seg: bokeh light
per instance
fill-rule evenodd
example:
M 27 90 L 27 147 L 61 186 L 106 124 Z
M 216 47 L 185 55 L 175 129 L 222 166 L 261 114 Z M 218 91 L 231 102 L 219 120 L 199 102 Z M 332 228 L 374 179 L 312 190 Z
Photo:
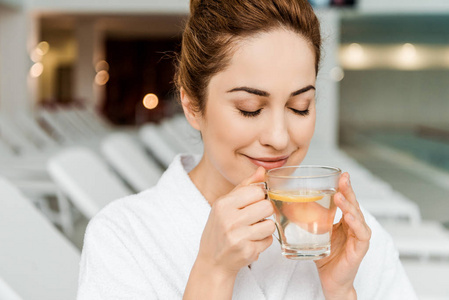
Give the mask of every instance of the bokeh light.
M 105 60 L 101 60 L 96 63 L 95 68 L 96 72 L 105 71 L 109 71 L 109 65 Z
M 40 62 L 42 59 L 42 55 L 40 54 L 41 52 L 37 49 L 33 49 L 35 50 L 31 51 L 30 58 L 34 63 Z
M 49 42 L 43 41 L 39 43 L 36 48 L 36 52 L 40 55 L 43 56 L 47 54 L 50 48 Z
M 340 67 L 337 66 L 337 67 L 332 68 L 330 71 L 330 75 L 331 79 L 337 82 L 341 81 L 344 77 L 344 70 Z
M 95 77 L 95 83 L 98 85 L 102 86 L 106 84 L 109 80 L 109 74 L 106 70 L 102 70 L 98 72 Z
M 151 93 L 150 93 L 146 95 L 145 96 L 143 99 L 143 104 L 145 108 L 149 109 L 153 109 L 157 106 L 159 102 L 158 98 L 155 94 Z
M 405 44 L 401 46 L 399 53 L 398 61 L 401 67 L 409 69 L 413 68 L 417 65 L 418 59 L 418 55 L 416 47 L 412 44 L 408 43 L 405 43 Z
M 360 44 L 356 43 L 353 43 L 349 45 L 347 52 L 347 54 L 352 61 L 358 62 L 363 61 L 365 57 L 363 48 Z
M 344 49 L 342 58 L 343 60 L 344 65 L 350 68 L 355 69 L 360 69 L 364 67 L 367 63 L 367 57 L 364 49 L 360 44 L 356 43 L 352 43 Z
M 36 78 L 42 75 L 44 68 L 43 64 L 39 62 L 36 63 L 32 66 L 29 73 L 32 78 Z

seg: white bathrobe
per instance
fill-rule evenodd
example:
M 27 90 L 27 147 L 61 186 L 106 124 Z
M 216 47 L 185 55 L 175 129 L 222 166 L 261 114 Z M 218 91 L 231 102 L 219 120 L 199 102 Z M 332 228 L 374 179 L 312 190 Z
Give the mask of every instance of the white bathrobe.
M 91 220 L 86 232 L 81 262 L 78 296 L 78 300 L 144 299 L 181 299 L 192 267 L 198 253 L 201 236 L 211 209 L 208 203 L 189 178 L 188 173 L 195 165 L 198 159 L 192 156 L 178 156 L 163 175 L 156 186 L 141 193 L 115 201 L 106 207 Z M 280 246 L 275 239 L 271 246 L 259 256 L 259 260 L 252 264 L 251 268 L 242 268 L 237 276 L 233 293 L 233 299 L 249 300 L 254 299 L 260 300 L 265 299 L 279 300 L 284 299 L 324 299 L 316 267 L 313 261 L 295 261 L 284 258 L 281 254 Z M 391 238 L 380 226 L 372 216 L 365 212 L 365 218 L 372 231 L 370 248 L 359 269 L 355 282 L 358 299 L 401 299 L 414 300 L 416 296 L 399 260 Z

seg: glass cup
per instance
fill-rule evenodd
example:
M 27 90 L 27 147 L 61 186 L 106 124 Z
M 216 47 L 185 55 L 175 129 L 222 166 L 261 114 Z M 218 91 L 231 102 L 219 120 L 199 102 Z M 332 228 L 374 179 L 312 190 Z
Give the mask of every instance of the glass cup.
M 295 166 L 275 168 L 268 171 L 266 181 L 267 195 L 274 207 L 275 215 L 275 220 L 283 255 L 287 258 L 301 260 L 315 260 L 323 258 L 329 255 L 331 250 L 331 237 L 336 208 L 333 198 L 338 189 L 338 181 L 342 170 L 332 167 L 308 165 L 310 166 Z

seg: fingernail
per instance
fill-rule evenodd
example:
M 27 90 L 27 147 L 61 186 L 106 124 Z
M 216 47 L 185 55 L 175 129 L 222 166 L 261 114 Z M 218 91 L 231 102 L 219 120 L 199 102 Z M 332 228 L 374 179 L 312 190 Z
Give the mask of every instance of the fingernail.
M 349 221 L 354 221 L 354 219 L 353 215 L 349 214 L 348 213 L 348 217 Z
M 346 181 L 347 186 L 350 186 L 350 177 L 348 173 Z
M 340 194 L 340 197 L 342 201 L 346 201 L 346 199 L 343 194 Z

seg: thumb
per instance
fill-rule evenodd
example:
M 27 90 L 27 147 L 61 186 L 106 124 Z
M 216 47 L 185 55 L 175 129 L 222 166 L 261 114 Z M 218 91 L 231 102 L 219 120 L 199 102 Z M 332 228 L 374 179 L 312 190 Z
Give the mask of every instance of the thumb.
M 244 186 L 249 185 L 253 183 L 256 183 L 265 181 L 265 176 L 266 170 L 261 166 L 259 166 L 257 170 L 248 178 L 242 181 L 238 186 Z

